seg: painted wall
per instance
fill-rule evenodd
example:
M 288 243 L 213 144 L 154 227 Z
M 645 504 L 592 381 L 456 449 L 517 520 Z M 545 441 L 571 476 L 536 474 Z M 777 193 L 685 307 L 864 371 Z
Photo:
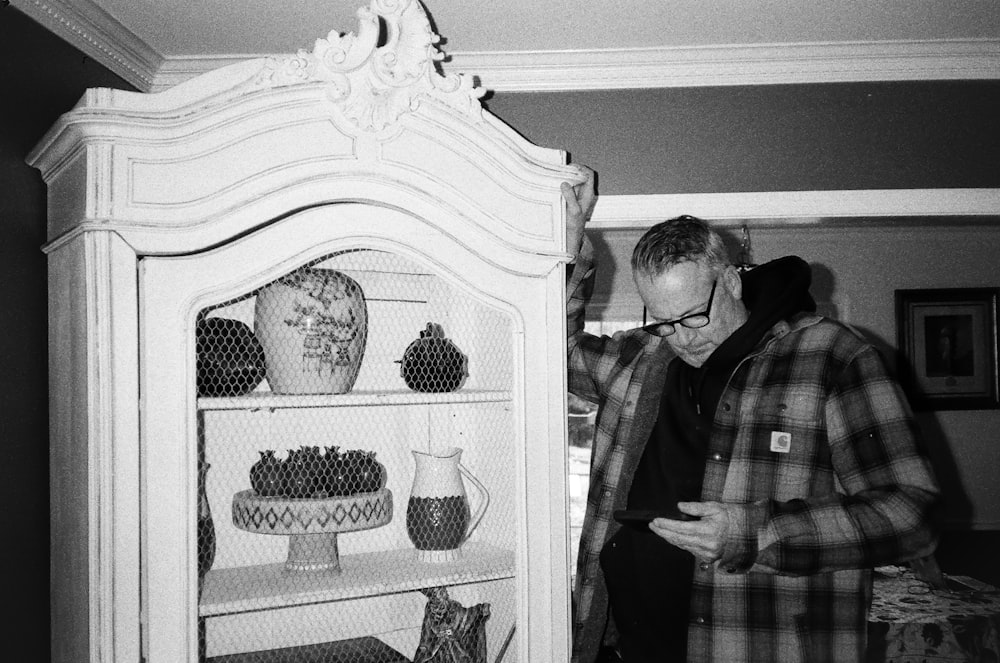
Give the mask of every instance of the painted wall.
M 3 503 L 4 543 L 2 548 L 4 575 L 4 596 L 17 602 L 4 615 L 3 660 L 45 661 L 49 650 L 48 515 L 47 298 L 46 259 L 40 248 L 45 241 L 46 215 L 46 188 L 38 172 L 24 164 L 25 157 L 60 114 L 72 108 L 87 87 L 102 86 L 131 89 L 129 85 L 9 6 L 0 7 L 0 185 L 0 307 L 3 333 L 0 337 L 0 373 L 5 377 L 0 388 L 0 499 Z
M 568 150 L 573 160 L 598 169 L 602 194 L 634 194 L 861 189 L 1000 187 L 1000 87 L 999 81 L 963 82 L 959 81 L 721 87 L 557 93 L 496 93 L 487 99 L 488 108 L 536 144 Z

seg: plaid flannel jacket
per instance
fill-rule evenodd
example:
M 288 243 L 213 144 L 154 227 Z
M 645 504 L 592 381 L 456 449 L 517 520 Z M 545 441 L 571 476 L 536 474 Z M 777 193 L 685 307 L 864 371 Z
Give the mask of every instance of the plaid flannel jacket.
M 708 454 L 701 499 L 738 505 L 721 560 L 713 565 L 696 562 L 687 661 L 817 663 L 863 660 L 873 567 L 929 555 L 937 544 L 926 514 L 940 492 L 926 458 L 918 451 L 916 427 L 903 394 L 870 344 L 844 325 L 815 315 L 799 315 L 787 323 L 779 323 L 735 370 L 718 404 Z M 584 306 L 594 277 L 592 250 L 587 239 L 568 280 L 569 385 L 572 392 L 599 404 L 591 461 L 590 488 L 579 550 L 574 598 L 573 663 L 592 663 L 602 642 L 615 640 L 599 558 L 602 546 L 617 529 L 611 512 L 624 507 L 633 474 L 657 415 L 667 365 L 675 358 L 666 341 L 635 329 L 600 338 L 583 333 Z

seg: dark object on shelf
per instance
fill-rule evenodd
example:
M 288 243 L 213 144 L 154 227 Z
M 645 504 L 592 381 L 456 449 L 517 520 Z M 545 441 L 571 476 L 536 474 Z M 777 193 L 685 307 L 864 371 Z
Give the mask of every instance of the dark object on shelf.
M 284 489 L 284 471 L 283 462 L 276 457 L 274 449 L 259 452 L 261 457 L 250 469 L 250 480 L 251 486 L 259 495 L 267 497 L 283 495 Z
M 401 360 L 401 375 L 408 387 L 414 391 L 435 393 L 453 391 L 461 387 L 468 375 L 468 359 L 451 340 L 447 338 L 441 325 L 436 323 L 428 322 L 425 329 L 419 335 L 406 349 Z
M 410 496 L 407 509 L 407 532 L 410 539 L 419 551 L 442 551 L 457 550 L 466 540 L 466 532 L 470 516 L 470 510 L 466 495 L 437 497 L 426 497 Z
M 378 492 L 387 485 L 387 472 L 385 466 L 377 460 L 375 452 L 357 449 L 341 453 L 338 446 L 326 447 L 323 454 L 317 446 L 303 446 L 299 449 L 289 449 L 287 457 L 283 460 L 277 457 L 274 450 L 260 451 L 260 459 L 249 469 L 250 485 L 259 497 L 311 498 L 343 497 Z
M 198 576 L 200 585 L 206 574 L 213 566 L 216 552 L 216 536 L 214 524 L 206 492 L 206 484 L 207 472 L 210 467 L 208 463 L 202 461 L 199 466 L 199 485 L 198 489 L 199 503 L 197 532 L 198 536 L 197 550 L 198 554 Z
M 411 663 L 407 657 L 374 637 L 364 637 L 355 639 L 237 654 L 210 657 L 206 659 L 206 663 Z
M 325 447 L 325 453 L 323 457 L 323 467 L 319 481 L 322 490 L 330 497 L 346 496 L 350 494 L 349 489 L 347 467 L 338 446 Z
M 233 396 L 246 394 L 254 390 L 265 377 L 266 371 L 262 346 L 248 325 L 240 321 L 226 318 L 212 317 L 200 320 L 196 325 L 197 388 L 199 396 Z
M 379 490 L 385 486 L 387 481 L 387 474 L 385 466 L 375 458 L 375 451 L 349 450 L 343 456 L 343 462 L 349 494 L 371 493 Z
M 485 624 L 490 615 L 490 604 L 482 603 L 466 608 L 456 601 L 451 600 L 445 587 L 435 587 L 420 591 L 429 597 L 423 620 L 420 641 L 412 663 L 487 663 L 487 654 Z
M 326 447 L 318 479 L 319 486 L 328 497 L 349 496 L 375 492 L 384 488 L 387 482 L 387 471 L 383 464 L 376 460 L 374 451 L 351 450 L 341 453 L 338 447 Z
M 315 496 L 319 491 L 321 465 L 324 463 L 317 447 L 303 447 L 297 450 L 289 450 L 288 456 L 283 462 L 283 497 L 304 498 Z

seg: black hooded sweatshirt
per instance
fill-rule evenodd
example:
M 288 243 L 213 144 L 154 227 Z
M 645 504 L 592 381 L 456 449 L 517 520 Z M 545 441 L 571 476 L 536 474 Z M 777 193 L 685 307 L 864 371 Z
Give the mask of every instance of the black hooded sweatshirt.
M 634 475 L 627 502 L 629 509 L 675 510 L 678 501 L 700 501 L 708 444 L 717 403 L 733 371 L 776 323 L 802 311 L 815 311 L 815 303 L 808 292 L 812 270 L 803 259 L 791 255 L 768 263 L 743 274 L 743 301 L 749 312 L 748 320 L 716 349 L 701 367 L 695 368 L 675 358 L 667 370 L 658 417 Z M 669 544 L 646 528 L 622 527 L 602 549 L 601 559 L 615 621 L 621 637 L 620 647 L 627 663 L 650 661 L 681 661 L 685 659 L 690 596 L 694 569 L 693 555 Z

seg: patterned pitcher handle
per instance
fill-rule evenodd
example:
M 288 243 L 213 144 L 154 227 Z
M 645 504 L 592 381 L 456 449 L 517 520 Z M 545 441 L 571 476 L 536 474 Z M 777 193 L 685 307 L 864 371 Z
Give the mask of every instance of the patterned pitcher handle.
M 464 544 L 470 537 L 479 524 L 489 504 L 490 498 L 489 492 L 483 484 L 463 465 L 459 462 L 458 467 L 460 473 L 472 483 L 481 494 L 481 499 L 475 514 L 471 517 L 468 529 L 462 541 Z

